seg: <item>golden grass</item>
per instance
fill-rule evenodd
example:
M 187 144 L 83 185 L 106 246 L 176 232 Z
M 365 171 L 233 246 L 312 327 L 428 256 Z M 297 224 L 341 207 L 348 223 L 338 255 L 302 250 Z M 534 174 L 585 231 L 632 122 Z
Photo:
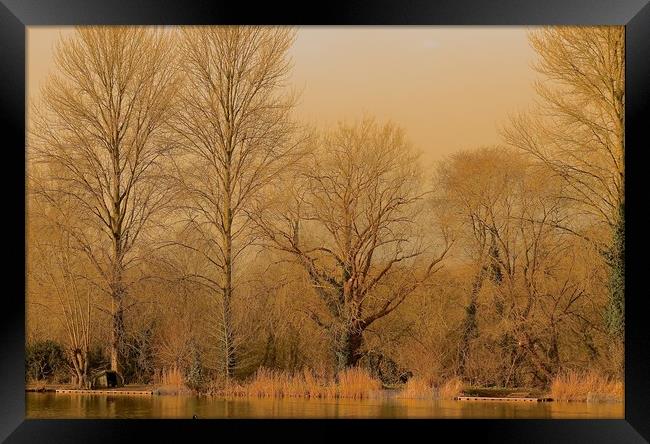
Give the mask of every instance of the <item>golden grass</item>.
M 430 399 L 434 398 L 441 399 L 452 399 L 462 393 L 463 387 L 462 381 L 458 378 L 454 377 L 446 381 L 439 385 L 433 383 L 425 378 L 414 376 L 408 380 L 404 387 L 395 397 L 402 399 Z
M 299 396 L 304 390 L 304 385 L 301 378 L 291 376 L 288 374 L 262 368 L 257 371 L 254 377 L 244 388 L 246 395 L 253 397 L 294 397 Z
M 404 387 L 396 396 L 397 398 L 404 399 L 426 399 L 433 398 L 434 394 L 434 388 L 432 384 L 424 378 L 417 376 L 409 378 Z
M 305 386 L 305 395 L 309 398 L 336 398 L 337 394 L 336 389 L 336 384 L 323 376 L 319 376 L 309 369 L 305 369 L 302 374 Z
M 172 386 L 176 386 L 180 387 L 184 385 L 184 378 L 181 371 L 175 366 L 168 369 L 163 369 L 159 371 L 154 374 L 154 384 L 159 385 Z
M 443 399 L 448 400 L 453 399 L 461 394 L 463 389 L 463 382 L 458 377 L 454 377 L 444 382 L 438 389 L 437 394 L 439 399 Z
M 607 402 L 619 402 L 623 401 L 624 395 L 624 389 L 623 382 L 602 375 L 592 371 L 586 372 L 581 372 L 572 370 L 558 375 L 553 381 L 550 388 L 550 394 L 553 399 L 557 401 Z
M 315 374 L 310 370 L 305 370 L 301 373 L 294 374 L 262 368 L 261 367 L 249 381 L 241 385 L 234 382 L 230 382 L 224 386 L 220 387 L 214 386 L 209 390 L 210 394 L 221 396 L 242 397 L 254 397 L 263 398 L 267 397 L 282 398 L 346 398 L 359 399 L 371 397 L 378 393 L 381 389 L 381 383 L 370 376 L 365 370 L 357 368 L 351 368 L 340 373 L 338 383 L 334 381 Z
M 181 371 L 175 366 L 171 368 L 159 370 L 154 373 L 153 382 L 155 386 L 158 386 L 158 392 L 162 394 L 178 394 L 190 391 L 186 386 L 184 377 Z
M 366 371 L 360 368 L 350 368 L 339 374 L 338 391 L 338 398 L 345 398 L 358 399 L 371 397 L 382 388 L 381 383 L 375 379 Z

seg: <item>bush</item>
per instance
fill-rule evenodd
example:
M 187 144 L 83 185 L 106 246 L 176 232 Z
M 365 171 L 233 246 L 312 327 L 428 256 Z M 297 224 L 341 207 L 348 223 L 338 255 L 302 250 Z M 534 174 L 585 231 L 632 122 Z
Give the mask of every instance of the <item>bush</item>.
M 190 389 L 198 392 L 202 391 L 205 385 L 206 381 L 203 368 L 198 351 L 194 350 L 192 363 L 190 367 L 187 371 L 185 377 L 185 385 Z
M 96 344 L 91 347 L 88 353 L 88 360 L 89 374 L 91 375 L 98 372 L 102 370 L 106 370 L 110 368 L 110 361 L 106 354 L 105 349 L 101 346 Z
M 122 375 L 126 383 L 134 383 L 147 384 L 152 382 L 154 374 L 154 355 L 152 343 L 153 335 L 153 330 L 150 328 L 126 338 L 122 352 Z
M 61 381 L 65 379 L 69 376 L 69 364 L 66 358 L 63 347 L 55 341 L 49 340 L 38 341 L 31 344 L 27 344 L 25 356 L 26 374 L 26 380 L 52 380 Z
M 362 358 L 362 362 L 373 378 L 380 380 L 385 385 L 393 385 L 407 382 L 413 375 L 412 372 L 400 366 L 392 359 L 387 355 L 377 352 L 369 352 Z

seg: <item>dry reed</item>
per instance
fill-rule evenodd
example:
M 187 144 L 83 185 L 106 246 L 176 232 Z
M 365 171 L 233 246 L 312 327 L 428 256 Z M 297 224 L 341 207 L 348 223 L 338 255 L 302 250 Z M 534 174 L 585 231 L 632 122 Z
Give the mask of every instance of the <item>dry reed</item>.
M 310 370 L 305 370 L 301 373 L 289 374 L 284 372 L 261 368 L 255 374 L 248 382 L 241 385 L 231 382 L 222 387 L 214 386 L 208 391 L 213 395 L 236 397 L 255 397 L 262 398 L 266 397 L 283 398 L 345 398 L 360 399 L 375 396 L 381 389 L 381 383 L 370 376 L 365 370 L 358 368 L 352 368 L 339 373 L 338 383 L 332 380 L 315 374 Z
M 454 377 L 444 382 L 438 389 L 437 392 L 438 398 L 446 400 L 453 399 L 461 394 L 463 390 L 463 382 L 458 377 Z
M 402 390 L 397 394 L 396 398 L 407 399 L 430 399 L 434 398 L 441 399 L 452 399 L 461 394 L 463 387 L 462 381 L 457 376 L 450 379 L 439 385 L 435 384 L 425 378 L 416 376 L 409 379 Z
M 160 370 L 154 373 L 153 382 L 158 388 L 158 392 L 168 394 L 177 394 L 189 391 L 186 386 L 184 377 L 181 371 L 175 366 L 173 367 Z
M 344 371 L 339 374 L 338 389 L 338 398 L 347 398 L 358 399 L 371 397 L 381 390 L 381 383 L 375 379 L 366 371 L 360 368 L 351 368 Z
M 409 378 L 404 387 L 396 396 L 397 398 L 404 399 L 429 399 L 434 397 L 434 388 L 432 384 L 424 378 L 416 376 Z
M 623 382 L 602 375 L 592 371 L 584 372 L 572 370 L 559 374 L 553 381 L 550 388 L 550 394 L 553 399 L 557 401 L 607 402 L 619 402 L 623 401 L 624 393 Z

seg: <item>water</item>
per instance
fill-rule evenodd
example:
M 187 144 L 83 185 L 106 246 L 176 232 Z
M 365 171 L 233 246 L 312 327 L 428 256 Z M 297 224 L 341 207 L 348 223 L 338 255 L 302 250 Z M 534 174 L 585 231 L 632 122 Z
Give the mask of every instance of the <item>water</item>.
M 26 393 L 27 418 L 190 418 L 195 414 L 200 418 L 418 418 L 577 418 L 581 419 L 598 418 L 615 418 L 620 419 L 624 417 L 624 405 L 620 403 L 613 404 L 599 403 L 566 403 L 500 402 L 410 400 L 390 398 L 366 400 L 272 399 L 232 399 L 186 396 L 124 396 L 39 393 Z

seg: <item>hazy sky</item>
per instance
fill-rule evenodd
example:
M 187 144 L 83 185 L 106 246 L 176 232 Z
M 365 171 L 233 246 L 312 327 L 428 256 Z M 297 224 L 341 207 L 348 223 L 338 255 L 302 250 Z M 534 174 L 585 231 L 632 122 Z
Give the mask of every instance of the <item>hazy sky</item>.
M 415 147 L 423 152 L 424 162 L 434 161 L 451 152 L 499 142 L 497 126 L 505 122 L 509 114 L 528 106 L 534 97 L 532 86 L 535 74 L 531 67 L 536 57 L 526 39 L 526 27 L 329 27 L 300 27 L 291 54 L 294 65 L 292 75 L 297 89 L 302 91 L 298 111 L 304 120 L 319 125 L 332 124 L 344 118 L 351 119 L 360 117 L 365 113 L 392 120 L 404 127 Z M 29 27 L 27 34 L 27 53 L 28 96 L 36 96 L 40 84 L 52 67 L 52 48 L 59 35 L 72 32 L 72 27 Z

